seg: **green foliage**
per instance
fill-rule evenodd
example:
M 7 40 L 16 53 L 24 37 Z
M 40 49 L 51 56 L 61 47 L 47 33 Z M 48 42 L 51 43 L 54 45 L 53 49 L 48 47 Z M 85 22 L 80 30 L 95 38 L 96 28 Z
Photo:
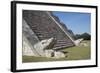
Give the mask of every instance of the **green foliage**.
M 75 39 L 79 39 L 82 38 L 85 40 L 91 40 L 91 35 L 87 33 L 82 33 L 84 34 L 77 34 L 75 35 Z

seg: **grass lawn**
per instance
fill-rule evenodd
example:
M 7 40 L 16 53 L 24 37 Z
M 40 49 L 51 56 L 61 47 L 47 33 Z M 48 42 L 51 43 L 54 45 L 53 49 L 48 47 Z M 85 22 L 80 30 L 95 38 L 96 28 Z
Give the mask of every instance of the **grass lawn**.
M 61 50 L 64 51 L 69 52 L 67 53 L 66 54 L 67 57 L 58 59 L 52 58 L 41 57 L 27 56 L 23 56 L 22 59 L 23 62 L 39 62 L 52 61 L 63 61 L 67 60 L 65 61 L 70 60 L 81 60 L 90 59 L 91 57 L 90 53 L 91 54 L 90 42 L 88 41 L 83 41 L 85 42 L 89 45 L 85 46 L 81 46 L 83 45 L 79 46 L 73 46 L 75 47 L 65 48 Z

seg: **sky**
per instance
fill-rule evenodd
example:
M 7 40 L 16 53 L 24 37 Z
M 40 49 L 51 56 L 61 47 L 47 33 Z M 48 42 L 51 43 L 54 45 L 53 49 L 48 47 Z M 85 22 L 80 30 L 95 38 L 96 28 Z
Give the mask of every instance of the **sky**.
M 74 34 L 80 34 L 85 33 L 85 32 L 90 34 L 90 29 L 91 25 L 90 27 L 91 23 L 91 14 L 90 13 L 86 13 L 72 12 L 53 12 L 54 15 L 58 16 L 58 17 L 62 23 L 63 22 L 67 27 L 69 27 L 67 28 L 72 30 Z

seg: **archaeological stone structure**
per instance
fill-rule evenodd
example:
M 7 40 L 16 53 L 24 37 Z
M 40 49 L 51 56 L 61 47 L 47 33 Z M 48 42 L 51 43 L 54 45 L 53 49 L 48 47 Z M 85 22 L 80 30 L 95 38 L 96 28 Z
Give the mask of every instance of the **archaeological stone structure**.
M 53 12 L 45 11 L 40 11 L 28 10 L 24 10 L 22 11 L 23 15 L 23 21 L 22 26 L 23 24 L 22 30 L 23 28 L 22 32 L 23 36 L 23 55 L 27 55 L 40 56 L 45 56 L 46 53 L 46 56 L 50 55 L 52 56 L 52 52 L 54 53 L 57 58 L 57 54 L 55 53 L 59 53 L 60 55 L 58 56 L 62 55 L 62 57 L 64 57 L 64 53 L 63 53 L 59 51 L 57 51 L 57 50 L 67 47 L 75 46 L 75 44 L 74 40 L 71 35 L 68 31 L 68 29 L 64 24 L 60 22 L 59 18 L 58 18 L 51 13 Z M 30 51 L 28 53 L 28 49 L 29 47 Z M 33 54 L 31 53 L 32 51 L 33 53 Z M 47 46 L 42 46 L 45 45 Z M 48 51 L 48 55 L 47 54 Z M 44 41 L 46 42 L 43 42 Z M 30 53 L 32 54 L 29 54 Z

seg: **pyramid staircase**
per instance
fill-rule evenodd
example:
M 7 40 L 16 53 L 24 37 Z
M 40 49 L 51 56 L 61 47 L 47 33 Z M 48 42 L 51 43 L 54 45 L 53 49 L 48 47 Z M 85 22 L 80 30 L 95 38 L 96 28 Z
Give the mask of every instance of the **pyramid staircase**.
M 56 39 L 56 42 L 54 46 L 53 45 L 53 49 L 58 49 L 66 47 L 74 46 L 74 45 L 73 41 L 69 38 L 69 36 L 65 34 L 65 32 L 56 24 L 58 23 L 54 23 L 56 22 L 48 15 L 46 11 L 37 11 L 27 10 L 23 10 L 23 17 L 24 19 L 30 27 L 34 32 L 40 41 L 46 39 L 52 38 L 52 37 Z M 60 22 L 59 25 L 61 25 Z

